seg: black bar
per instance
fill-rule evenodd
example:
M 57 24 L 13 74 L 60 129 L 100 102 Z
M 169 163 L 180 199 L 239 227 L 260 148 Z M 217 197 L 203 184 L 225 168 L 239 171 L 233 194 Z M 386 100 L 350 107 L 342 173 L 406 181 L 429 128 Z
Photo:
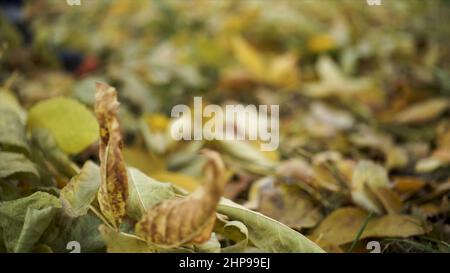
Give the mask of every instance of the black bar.
M 401 268 L 403 273 L 421 266 L 431 265 L 435 268 L 445 268 L 450 258 L 450 254 L 418 254 L 414 253 L 404 254 L 281 254 L 203 254 L 199 253 L 191 254 L 148 254 L 0 254 L 0 260 L 3 268 L 8 268 L 6 264 L 10 264 L 11 268 L 17 270 L 30 268 L 35 272 L 47 271 L 55 268 L 60 272 L 68 268 L 72 272 L 109 272 L 105 269 L 110 267 L 117 271 L 131 273 L 135 271 L 144 272 L 242 272 L 311 272 L 325 272 L 322 270 L 334 270 L 328 272 L 336 272 L 337 269 L 362 271 L 366 269 L 375 270 L 379 272 L 388 272 L 393 264 Z M 259 260 L 263 259 L 268 261 L 268 266 L 250 266 L 247 259 Z M 196 266 L 182 267 L 183 261 L 193 261 Z M 204 261 L 212 261 L 210 267 Z M 244 261 L 231 264 L 230 261 Z M 228 266 L 224 266 L 227 260 Z

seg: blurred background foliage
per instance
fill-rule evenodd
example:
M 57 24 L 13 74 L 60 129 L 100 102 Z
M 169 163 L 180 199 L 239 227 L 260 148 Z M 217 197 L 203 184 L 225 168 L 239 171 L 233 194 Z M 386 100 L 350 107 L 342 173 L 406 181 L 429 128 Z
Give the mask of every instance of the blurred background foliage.
M 449 230 L 450 140 L 449 100 L 450 90 L 450 45 L 449 2 L 436 0 L 383 1 L 381 6 L 368 6 L 364 0 L 297 0 L 262 1 L 258 0 L 226 1 L 137 0 L 129 1 L 81 0 L 80 6 L 68 6 L 65 0 L 27 1 L 22 14 L 32 36 L 31 42 L 3 14 L 0 20 L 1 39 L 0 82 L 16 96 L 25 110 L 40 101 L 57 96 L 71 96 L 89 107 L 93 106 L 95 81 L 106 81 L 117 88 L 121 105 L 121 120 L 126 142 L 124 153 L 127 161 L 157 179 L 172 182 L 188 190 L 196 189 L 203 162 L 194 155 L 204 145 L 221 151 L 230 170 L 226 196 L 274 218 L 307 234 L 328 251 L 346 251 L 342 246 L 352 242 L 370 211 L 377 214 L 378 225 L 369 223 L 368 231 L 356 240 L 377 237 L 387 238 L 384 251 L 448 251 Z M 177 103 L 192 104 L 192 96 L 203 95 L 205 103 L 228 104 L 280 104 L 280 128 L 281 142 L 278 151 L 263 154 L 257 149 L 258 143 L 175 143 L 168 135 L 170 111 Z M 401 225 L 409 219 L 394 217 L 400 213 L 420 219 L 427 227 L 419 230 Z M 96 155 L 93 145 L 79 153 L 70 156 L 78 165 Z M 67 52 L 83 59 L 74 69 L 60 60 Z M 336 223 L 337 219 L 356 219 L 351 226 Z M 382 187 L 367 192 L 367 181 Z

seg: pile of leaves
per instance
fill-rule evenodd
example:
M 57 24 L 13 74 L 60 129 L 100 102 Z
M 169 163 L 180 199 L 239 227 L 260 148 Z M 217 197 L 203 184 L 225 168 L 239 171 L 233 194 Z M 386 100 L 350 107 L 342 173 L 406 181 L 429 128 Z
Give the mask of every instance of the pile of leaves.
M 83 252 L 365 252 L 369 243 L 378 242 L 383 252 L 450 252 L 449 200 L 450 180 L 450 130 L 449 5 L 444 1 L 391 1 L 380 6 L 368 7 L 364 1 L 115 1 L 83 1 L 81 6 L 69 6 L 63 1 L 29 1 L 25 11 L 30 18 L 34 39 L 31 46 L 21 41 L 19 30 L 1 18 L 0 97 L 0 252 L 69 252 L 74 241 Z M 261 152 L 260 141 L 205 140 L 175 141 L 169 134 L 174 121 L 170 118 L 170 108 L 179 103 L 193 105 L 192 96 L 202 96 L 205 104 L 280 104 L 280 145 L 276 151 Z M 87 74 L 70 73 L 63 70 L 55 53 L 65 47 L 99 58 L 100 68 Z

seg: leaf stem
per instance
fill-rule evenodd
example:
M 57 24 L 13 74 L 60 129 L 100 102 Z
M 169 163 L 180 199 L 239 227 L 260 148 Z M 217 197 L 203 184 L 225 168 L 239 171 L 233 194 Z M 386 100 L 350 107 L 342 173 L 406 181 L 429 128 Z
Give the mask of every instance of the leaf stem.
M 369 221 L 373 214 L 373 212 L 370 212 L 367 216 L 357 234 L 357 235 L 353 241 L 351 246 L 350 247 L 347 252 L 350 253 L 351 253 L 354 248 L 359 240 L 367 225 Z
M 89 209 L 98 217 L 103 221 L 105 225 L 106 225 L 110 228 L 114 230 L 115 230 L 117 229 L 113 227 L 104 217 L 98 210 L 97 212 L 97 209 L 91 205 L 89 205 Z

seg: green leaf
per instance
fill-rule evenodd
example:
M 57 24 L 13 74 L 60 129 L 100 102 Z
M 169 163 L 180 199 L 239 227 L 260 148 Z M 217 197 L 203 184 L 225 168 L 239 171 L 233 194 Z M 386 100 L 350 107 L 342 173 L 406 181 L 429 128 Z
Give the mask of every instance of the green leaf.
M 217 238 L 215 232 L 211 233 L 211 238 L 207 241 L 201 244 L 197 245 L 194 246 L 196 252 L 205 253 L 220 253 L 221 251 L 221 245 Z
M 0 180 L 0 201 L 8 201 L 13 200 L 19 198 L 21 194 L 21 190 L 18 186 L 18 185 L 17 181 L 9 180 L 4 181 Z
M 0 152 L 0 178 L 14 177 L 39 179 L 39 173 L 34 163 L 29 160 L 25 155 L 17 153 L 7 152 Z
M 35 244 L 38 242 L 41 236 L 47 228 L 52 220 L 56 212 L 54 207 L 46 207 L 41 209 L 28 208 L 25 217 L 23 227 L 20 234 L 14 249 L 14 252 L 18 253 L 25 252 L 30 252 Z
M 26 112 L 20 104 L 16 97 L 10 90 L 0 88 L 0 108 L 12 110 L 14 112 L 20 117 L 21 124 L 25 124 L 27 114 Z
M 108 227 L 104 225 L 100 225 L 99 230 L 105 243 L 107 247 L 107 252 L 112 253 L 152 253 L 159 252 L 182 253 L 188 253 L 193 252 L 186 248 L 180 248 L 182 247 L 166 249 L 151 245 L 142 239 L 132 234 L 127 233 L 123 232 L 119 232 Z
M 45 128 L 49 130 L 55 138 L 58 145 L 63 151 L 70 154 L 74 154 L 80 152 L 97 140 L 99 131 L 97 122 L 94 116 L 84 105 L 73 99 L 62 97 L 58 97 L 39 102 L 30 109 L 27 124 L 29 128 Z
M 301 234 L 288 227 L 283 224 L 261 214 L 247 209 L 227 199 L 222 199 L 218 207 L 218 212 L 227 215 L 230 219 L 239 221 L 245 224 L 248 230 L 248 235 L 251 242 L 259 249 L 269 252 L 312 252 L 317 253 L 324 252 L 320 247 Z
M 112 253 L 151 253 L 156 252 L 156 249 L 149 246 L 144 240 L 137 237 L 133 235 L 121 232 L 116 231 L 104 225 L 100 225 L 99 230 L 107 246 L 107 252 Z
M 34 244 L 39 241 L 41 236 L 50 223 L 55 213 L 55 209 L 60 207 L 59 199 L 49 194 L 42 192 L 37 192 L 27 197 L 0 203 L 0 229 L 3 233 L 1 234 L 5 247 L 8 252 L 26 252 L 31 251 Z
M 72 218 L 68 219 L 62 215 L 54 221 L 44 234 L 42 241 L 53 249 L 54 252 L 59 253 L 64 253 L 71 252 L 67 248 L 68 242 L 75 241 L 79 243 L 81 248 L 81 253 L 96 252 L 104 252 L 105 247 L 105 243 L 102 238 L 98 228 L 102 223 L 100 219 L 91 213 L 89 213 L 74 219 Z
M 46 129 L 42 128 L 32 129 L 32 136 L 33 142 L 39 149 L 42 153 L 42 156 L 52 164 L 55 170 L 69 178 L 77 174 L 78 167 L 73 163 L 65 153 L 61 151 L 57 145 L 55 140 L 51 133 Z
M 146 210 L 167 199 L 175 197 L 174 187 L 169 183 L 165 183 L 157 181 L 147 176 L 136 168 L 129 167 L 128 170 L 129 196 L 127 202 L 127 215 L 138 221 Z
M 29 148 L 26 137 L 26 131 L 24 125 L 21 120 L 20 116 L 13 110 L 5 107 L 0 107 L 0 148 L 6 150 L 25 153 L 29 153 Z
M 235 242 L 233 245 L 227 246 L 221 249 L 221 252 L 226 253 L 241 252 L 247 247 L 248 243 L 248 230 L 246 226 L 242 222 L 238 221 L 230 221 L 221 219 L 219 216 L 216 223 L 215 231 L 220 234 L 224 235 L 227 239 L 231 239 Z
M 73 177 L 70 181 L 61 191 L 60 198 L 64 210 L 70 217 L 78 217 L 84 215 L 88 212 L 90 204 L 92 203 L 96 196 L 100 185 L 100 169 L 97 165 L 90 161 L 87 161 L 82 168 L 79 174 Z
M 258 174 L 266 174 L 271 173 L 274 169 L 276 165 L 274 161 L 265 156 L 265 154 L 258 149 L 251 145 L 249 142 L 243 141 L 218 140 L 212 142 L 212 145 L 216 145 L 218 150 L 232 159 L 231 161 L 238 164 L 251 171 Z

